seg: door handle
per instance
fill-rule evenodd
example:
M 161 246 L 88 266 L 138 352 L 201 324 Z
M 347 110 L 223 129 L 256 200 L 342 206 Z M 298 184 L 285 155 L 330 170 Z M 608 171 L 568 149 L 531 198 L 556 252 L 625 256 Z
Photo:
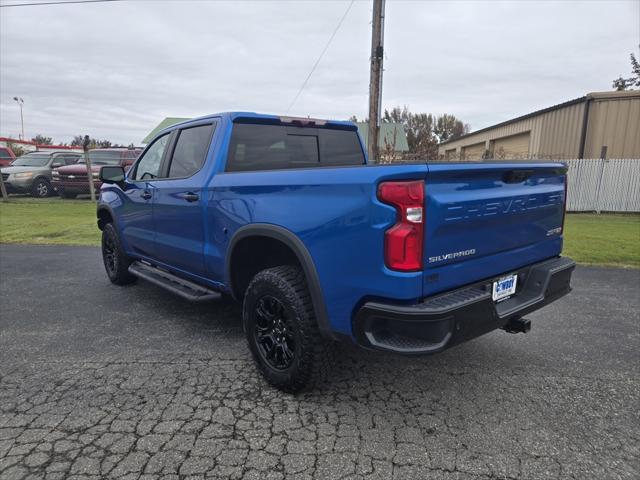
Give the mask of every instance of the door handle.
M 148 191 L 144 191 L 141 195 L 142 198 L 146 200 L 152 198 L 152 194 Z
M 181 194 L 180 193 L 180 197 L 185 200 L 189 202 L 195 202 L 199 200 L 199 196 L 200 195 L 189 192 Z

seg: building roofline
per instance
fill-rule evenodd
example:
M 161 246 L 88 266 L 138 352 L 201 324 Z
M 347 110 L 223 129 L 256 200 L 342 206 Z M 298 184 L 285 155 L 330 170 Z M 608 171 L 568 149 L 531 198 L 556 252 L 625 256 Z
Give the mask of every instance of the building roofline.
M 450 139 L 440 143 L 439 145 L 445 145 L 457 141 L 494 129 L 509 125 L 532 117 L 570 106 L 584 102 L 593 99 L 607 99 L 624 98 L 640 96 L 640 90 L 632 90 L 630 91 L 593 92 L 581 97 L 577 98 L 539 110 L 483 128 L 469 133 L 453 139 Z
M 81 146 L 55 145 L 49 145 L 37 144 L 36 142 L 25 140 L 16 139 L 9 137 L 0 137 L 0 142 L 7 143 L 12 143 L 24 145 L 30 145 L 36 147 L 37 150 L 49 150 L 53 149 L 56 150 L 82 150 Z

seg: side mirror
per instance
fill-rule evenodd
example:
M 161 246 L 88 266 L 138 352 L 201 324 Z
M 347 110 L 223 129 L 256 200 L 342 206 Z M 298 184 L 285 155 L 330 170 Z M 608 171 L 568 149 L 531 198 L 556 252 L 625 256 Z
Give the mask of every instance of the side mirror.
M 64 166 L 64 163 L 60 162 L 53 162 L 51 166 L 53 168 L 58 168 Z
M 124 182 L 125 176 L 125 172 L 122 166 L 103 166 L 100 171 L 99 176 L 100 181 L 104 183 L 111 184 L 120 184 Z

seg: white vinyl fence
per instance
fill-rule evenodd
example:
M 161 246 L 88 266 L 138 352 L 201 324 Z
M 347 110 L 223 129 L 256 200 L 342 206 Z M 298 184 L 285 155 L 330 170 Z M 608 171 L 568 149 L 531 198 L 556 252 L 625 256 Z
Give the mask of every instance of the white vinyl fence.
M 596 159 L 574 159 L 564 161 L 568 166 L 568 189 L 567 210 L 577 212 L 581 211 L 612 212 L 640 212 L 640 159 L 612 159 L 608 160 Z

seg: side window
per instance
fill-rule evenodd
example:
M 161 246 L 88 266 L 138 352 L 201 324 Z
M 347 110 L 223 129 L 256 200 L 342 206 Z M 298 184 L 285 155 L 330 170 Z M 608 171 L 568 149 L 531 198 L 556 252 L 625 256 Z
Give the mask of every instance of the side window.
M 0 149 L 0 159 L 12 159 L 14 158 L 10 156 L 7 149 L 1 148 Z
M 316 129 L 254 124 L 240 124 L 234 124 L 227 162 L 226 171 L 237 171 L 268 170 L 319 166 L 318 139 Z
M 324 165 L 360 165 L 364 164 L 364 155 L 356 131 L 325 129 L 321 131 L 320 140 L 320 149 L 322 154 L 321 163 Z
M 159 175 L 160 168 L 164 152 L 167 146 L 169 140 L 170 134 L 168 133 L 154 141 L 154 142 L 146 151 L 137 164 L 133 177 L 134 180 L 149 180 L 155 178 Z
M 201 168 L 205 160 L 207 154 L 214 129 L 214 125 L 210 124 L 180 130 L 178 138 L 176 142 L 171 161 L 168 174 L 168 178 L 182 178 L 191 176 Z

